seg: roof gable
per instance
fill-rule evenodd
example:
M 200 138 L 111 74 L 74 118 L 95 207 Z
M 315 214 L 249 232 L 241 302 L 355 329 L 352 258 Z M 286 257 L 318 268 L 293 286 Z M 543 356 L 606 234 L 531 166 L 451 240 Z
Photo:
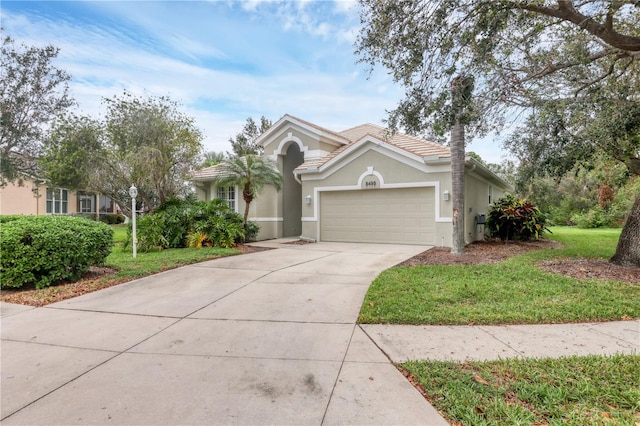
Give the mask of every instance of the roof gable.
M 347 151 L 351 151 L 350 148 L 360 145 L 365 141 L 370 141 L 374 140 L 388 145 L 393 148 L 399 149 L 407 154 L 421 158 L 428 157 L 433 157 L 448 158 L 451 156 L 450 149 L 441 145 L 415 137 L 400 133 L 391 133 L 382 127 L 372 124 L 364 124 L 339 132 L 339 134 L 351 142 L 347 145 L 342 146 L 332 152 L 323 158 L 304 162 L 296 169 L 297 171 L 308 170 L 316 170 L 323 167 L 329 163 L 333 163 L 335 159 L 344 155 L 348 155 Z

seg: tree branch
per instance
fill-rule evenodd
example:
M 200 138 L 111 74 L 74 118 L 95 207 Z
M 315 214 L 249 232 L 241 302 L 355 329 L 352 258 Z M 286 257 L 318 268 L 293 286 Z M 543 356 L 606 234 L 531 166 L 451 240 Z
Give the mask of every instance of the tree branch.
M 583 14 L 575 8 L 572 0 L 557 0 L 558 8 L 549 7 L 517 1 L 511 1 L 513 7 L 539 14 L 560 19 L 561 20 L 571 22 L 584 29 L 591 34 L 606 42 L 609 45 L 615 48 L 631 52 L 640 52 L 640 38 L 619 33 L 613 29 L 613 15 L 621 7 L 625 4 L 634 4 L 634 1 L 616 1 L 611 7 L 603 24 L 590 17 Z

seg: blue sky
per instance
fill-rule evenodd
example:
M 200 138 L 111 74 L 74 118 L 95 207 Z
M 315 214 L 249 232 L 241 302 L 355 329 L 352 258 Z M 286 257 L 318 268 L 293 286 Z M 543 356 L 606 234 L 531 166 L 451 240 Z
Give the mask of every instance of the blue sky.
M 402 96 L 403 88 L 394 84 L 384 68 L 377 68 L 370 74 L 367 66 L 358 63 L 353 46 L 360 26 L 358 2 L 348 0 L 326 1 L 14 1 L 2 0 L 1 6 L 1 27 L 19 43 L 42 46 L 50 43 L 61 49 L 55 65 L 71 74 L 71 92 L 79 104 L 78 113 L 97 116 L 102 113 L 102 98 L 118 95 L 126 90 L 137 95 L 167 96 L 181 104 L 181 111 L 194 118 L 203 133 L 205 150 L 230 151 L 228 139 L 239 132 L 248 117 L 258 118 L 263 115 L 273 121 L 288 113 L 337 132 L 367 122 L 381 125 L 387 110 L 393 109 Z M 500 143 L 490 139 L 470 143 L 467 149 L 477 152 L 488 162 L 501 162 Z

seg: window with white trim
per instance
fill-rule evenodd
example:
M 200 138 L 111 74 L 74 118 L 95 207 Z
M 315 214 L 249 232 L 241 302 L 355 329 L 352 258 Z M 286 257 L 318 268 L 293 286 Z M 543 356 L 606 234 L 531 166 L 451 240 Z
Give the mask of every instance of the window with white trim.
M 491 205 L 493 201 L 493 189 L 492 185 L 488 185 L 488 204 Z
M 95 204 L 95 195 L 89 194 L 82 192 L 77 192 L 77 201 L 78 205 L 77 208 L 77 212 L 82 213 L 96 213 Z
M 46 193 L 46 214 L 64 214 L 68 213 L 68 192 L 66 189 L 52 188 L 47 188 Z
M 217 187 L 217 198 L 224 200 L 231 209 L 231 210 L 236 211 L 235 186 L 230 186 L 226 187 Z

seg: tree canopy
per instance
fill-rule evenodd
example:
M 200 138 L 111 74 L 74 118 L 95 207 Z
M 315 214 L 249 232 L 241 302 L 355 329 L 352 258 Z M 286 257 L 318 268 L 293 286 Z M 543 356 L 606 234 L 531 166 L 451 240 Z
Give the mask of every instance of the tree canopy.
M 546 2 L 529 0 L 360 0 L 362 29 L 355 46 L 362 60 L 372 66 L 380 64 L 388 69 L 395 80 L 406 87 L 406 96 L 390 114 L 389 123 L 392 128 L 401 127 L 413 132 L 434 131 L 439 134 L 447 132 L 454 120 L 449 88 L 454 77 L 461 73 L 475 76 L 474 101 L 477 107 L 464 119 L 471 129 L 482 132 L 502 126 L 505 113 L 513 107 L 531 108 L 550 100 L 588 99 L 591 95 L 589 88 L 613 81 L 629 81 L 630 87 L 637 87 L 640 71 L 640 7 L 636 0 L 580 1 L 561 0 Z
M 241 132 L 237 134 L 235 138 L 230 138 L 229 141 L 231 144 L 234 155 L 241 157 L 249 154 L 262 155 L 263 151 L 263 147 L 255 142 L 258 136 L 259 136 L 271 127 L 273 123 L 265 117 L 263 115 L 260 119 L 260 125 L 258 125 L 253 118 L 249 117 L 246 121 Z
M 14 180 L 21 174 L 36 175 L 33 159 L 40 153 L 43 136 L 47 126 L 53 118 L 62 113 L 73 104 L 68 88 L 69 74 L 55 67 L 53 63 L 60 50 L 52 45 L 40 47 L 22 45 L 18 46 L 12 38 L 1 33 L 2 43 L 0 53 L 0 186 Z
M 53 184 L 75 189 L 87 190 L 110 196 L 125 212 L 130 213 L 130 199 L 128 189 L 133 183 L 138 189 L 138 197 L 147 211 L 153 210 L 171 198 L 184 197 L 191 191 L 188 182 L 193 171 L 199 166 L 202 148 L 200 131 L 195 127 L 192 119 L 179 112 L 177 104 L 166 97 L 136 97 L 126 91 L 123 95 L 105 99 L 107 110 L 104 120 L 100 122 L 84 117 L 74 117 L 58 121 L 52 132 L 42 164 L 48 177 Z

